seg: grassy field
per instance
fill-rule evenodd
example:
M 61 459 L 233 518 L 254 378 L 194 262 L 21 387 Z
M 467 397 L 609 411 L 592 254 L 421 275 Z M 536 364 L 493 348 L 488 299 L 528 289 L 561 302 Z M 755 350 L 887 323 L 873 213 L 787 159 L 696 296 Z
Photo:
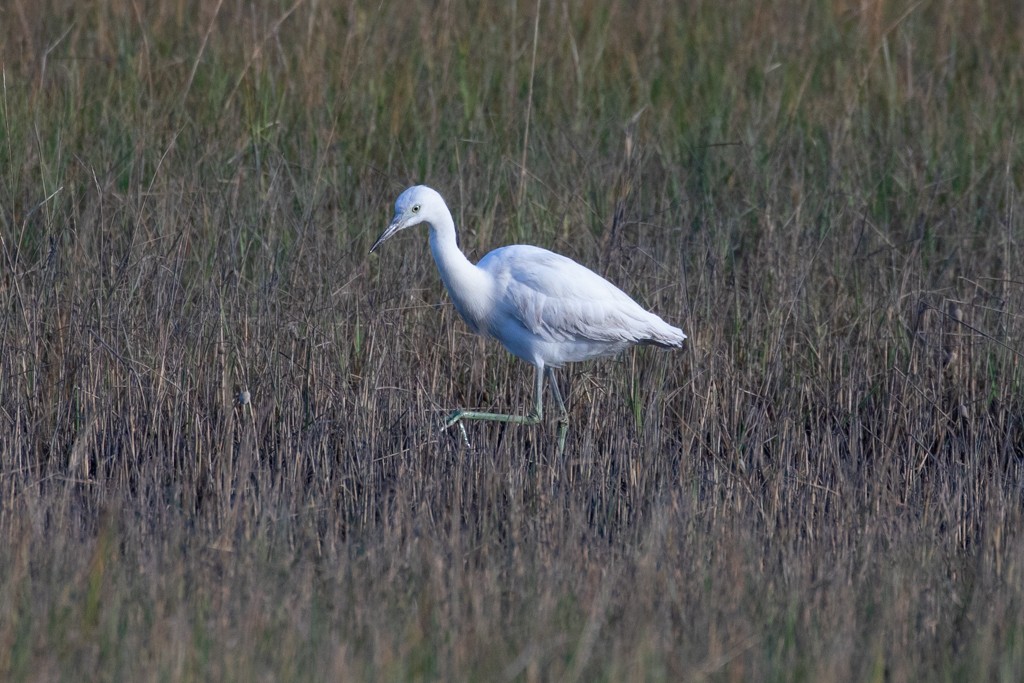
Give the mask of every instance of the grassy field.
M 971 2 L 867 0 L 517 3 L 180 0 L 167 2 L 11 0 L 0 15 L 0 680 L 214 681 L 1022 680 L 1024 666 L 1024 11 L 1016 0 Z M 445 194 L 471 259 L 510 242 L 544 245 L 594 268 L 691 336 L 683 352 L 643 349 L 562 372 L 572 421 L 565 458 L 555 457 L 555 422 L 535 428 L 467 424 L 472 449 L 439 426 L 452 408 L 528 409 L 533 369 L 468 331 L 446 299 L 421 229 L 410 231 L 368 256 L 402 188 L 422 181 Z

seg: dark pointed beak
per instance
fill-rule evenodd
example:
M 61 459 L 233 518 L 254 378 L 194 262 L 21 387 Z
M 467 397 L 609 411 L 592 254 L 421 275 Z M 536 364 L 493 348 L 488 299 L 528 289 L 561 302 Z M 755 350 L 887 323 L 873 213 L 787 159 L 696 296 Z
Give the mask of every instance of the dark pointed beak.
M 403 222 L 400 218 L 396 217 L 388 227 L 378 238 L 371 248 L 370 253 L 374 251 L 382 244 L 393 236 L 405 227 Z

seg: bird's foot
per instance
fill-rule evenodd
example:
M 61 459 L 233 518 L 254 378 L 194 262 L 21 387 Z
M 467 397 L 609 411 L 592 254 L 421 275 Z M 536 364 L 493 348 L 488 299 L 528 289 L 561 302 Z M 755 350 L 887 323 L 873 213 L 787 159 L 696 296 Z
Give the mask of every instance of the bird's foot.
M 447 417 L 444 422 L 443 429 L 447 429 L 460 422 L 465 415 L 466 411 L 462 410 L 456 410 Z
M 568 416 L 564 415 L 558 419 L 557 440 L 557 455 L 560 460 L 564 454 L 566 438 L 569 426 Z
M 458 425 L 462 439 L 464 445 L 468 448 L 472 448 L 471 444 L 470 444 L 466 430 L 462 422 L 459 422 Z
M 467 448 L 471 448 L 467 433 L 462 419 L 466 411 L 461 410 L 457 410 L 447 417 L 444 422 L 443 429 L 447 430 L 451 427 L 457 424 L 464 444 Z

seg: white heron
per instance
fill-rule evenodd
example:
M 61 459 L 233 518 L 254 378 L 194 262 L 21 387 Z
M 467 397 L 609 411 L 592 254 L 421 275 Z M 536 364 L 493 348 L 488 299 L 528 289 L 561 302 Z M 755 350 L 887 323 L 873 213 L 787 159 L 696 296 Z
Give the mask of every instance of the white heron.
M 553 370 L 564 364 L 617 354 L 634 344 L 647 344 L 667 348 L 680 348 L 687 335 L 642 307 L 609 281 L 569 258 L 535 246 L 513 245 L 492 250 L 474 266 L 458 247 L 453 217 L 441 195 L 429 186 L 408 187 L 396 200 L 394 218 L 370 249 L 371 253 L 400 231 L 426 222 L 429 228 L 429 242 L 440 276 L 457 311 L 473 332 L 498 339 L 510 353 L 535 366 L 535 399 L 532 412 L 525 416 L 458 409 L 445 420 L 446 429 L 458 423 L 465 436 L 462 420 L 483 420 L 528 425 L 538 424 L 543 418 L 543 382 L 546 373 L 559 410 L 558 453 L 563 453 L 569 418 Z

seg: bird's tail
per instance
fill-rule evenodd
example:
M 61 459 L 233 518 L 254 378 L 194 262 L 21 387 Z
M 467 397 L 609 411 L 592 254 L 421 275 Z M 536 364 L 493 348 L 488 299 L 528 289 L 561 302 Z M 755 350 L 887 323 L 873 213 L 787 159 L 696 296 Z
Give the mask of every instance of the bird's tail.
M 653 345 L 662 348 L 681 348 L 687 336 L 682 330 L 660 320 L 661 325 L 652 330 L 651 336 L 643 340 L 641 343 L 647 345 Z

